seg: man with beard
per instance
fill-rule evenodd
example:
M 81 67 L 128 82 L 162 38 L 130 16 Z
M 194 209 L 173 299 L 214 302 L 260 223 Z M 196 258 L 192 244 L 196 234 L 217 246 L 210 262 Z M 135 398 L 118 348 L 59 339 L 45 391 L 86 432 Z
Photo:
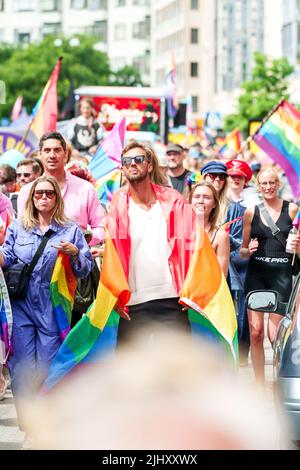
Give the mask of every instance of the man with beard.
M 192 239 L 192 228 L 194 219 L 193 212 L 184 197 L 172 188 L 165 187 L 154 183 L 159 180 L 159 164 L 154 151 L 150 146 L 136 142 L 132 142 L 124 148 L 121 158 L 122 169 L 127 181 L 127 185 L 119 190 L 113 198 L 111 209 L 107 222 L 109 227 L 116 227 L 115 241 L 131 293 L 131 297 L 125 309 L 115 308 L 121 316 L 118 334 L 118 345 L 123 344 L 131 334 L 141 330 L 146 332 L 146 339 L 155 338 L 155 328 L 158 323 L 172 329 L 177 326 L 182 331 L 190 333 L 190 329 L 187 312 L 178 302 L 179 294 L 189 261 L 191 247 L 185 241 Z M 180 252 L 185 261 L 181 263 L 174 261 Z
M 166 151 L 168 170 L 168 175 L 170 179 L 173 188 L 182 194 L 186 187 L 186 183 L 187 177 L 192 173 L 184 167 L 183 163 L 185 156 L 184 150 L 182 146 L 178 144 L 169 143 L 167 146 Z

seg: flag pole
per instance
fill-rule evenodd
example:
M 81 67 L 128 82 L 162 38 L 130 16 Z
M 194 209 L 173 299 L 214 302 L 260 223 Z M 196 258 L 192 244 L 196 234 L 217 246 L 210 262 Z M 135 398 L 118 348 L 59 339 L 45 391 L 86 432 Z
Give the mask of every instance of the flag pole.
M 282 104 L 285 100 L 284 96 L 283 98 L 281 98 L 279 102 L 274 105 L 272 109 L 271 109 L 263 119 L 260 125 L 252 135 L 249 135 L 247 139 L 245 140 L 248 146 L 253 139 L 259 132 L 263 126 L 267 121 L 277 110 Z
M 34 120 L 34 118 L 32 118 L 32 119 L 28 125 L 26 130 L 23 136 L 22 137 L 21 141 L 17 142 L 14 148 L 17 150 L 21 151 L 22 146 L 27 138 L 29 133 Z

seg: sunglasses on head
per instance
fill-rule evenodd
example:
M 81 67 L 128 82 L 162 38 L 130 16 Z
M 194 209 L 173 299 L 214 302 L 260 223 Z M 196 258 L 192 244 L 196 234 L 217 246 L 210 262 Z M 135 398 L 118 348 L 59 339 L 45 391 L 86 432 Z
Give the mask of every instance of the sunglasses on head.
M 48 199 L 53 199 L 56 195 L 56 194 L 55 190 L 42 189 L 40 190 L 35 190 L 34 192 L 34 196 L 36 199 L 40 199 L 43 197 L 44 193 Z
M 24 172 L 26 173 L 17 173 L 17 177 L 20 178 L 23 174 L 24 178 L 25 176 L 26 178 L 31 176 L 31 173 Z
M 133 160 L 136 164 L 140 164 L 144 162 L 146 158 L 146 156 L 144 155 L 135 155 L 137 156 L 129 157 L 131 156 L 125 157 L 124 156 L 121 160 L 123 166 L 130 166 L 132 163 Z
M 222 173 L 207 173 L 206 176 L 208 176 L 211 180 L 215 181 L 214 180 L 218 178 L 219 180 L 224 181 L 226 180 L 227 176 L 226 174 Z

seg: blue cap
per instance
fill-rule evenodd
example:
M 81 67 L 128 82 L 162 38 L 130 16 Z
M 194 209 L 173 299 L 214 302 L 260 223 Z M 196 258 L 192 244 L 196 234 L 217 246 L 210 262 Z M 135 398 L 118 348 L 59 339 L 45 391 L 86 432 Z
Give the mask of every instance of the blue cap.
M 225 164 L 220 161 L 208 161 L 200 170 L 200 171 L 203 177 L 204 176 L 209 173 L 223 173 L 227 175 L 227 168 Z

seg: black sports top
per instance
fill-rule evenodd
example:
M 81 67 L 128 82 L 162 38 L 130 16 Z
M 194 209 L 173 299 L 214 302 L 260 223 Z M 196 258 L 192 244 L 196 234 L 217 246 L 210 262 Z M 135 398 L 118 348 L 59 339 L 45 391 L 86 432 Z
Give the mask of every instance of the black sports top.
M 261 256 L 276 257 L 289 256 L 285 251 L 285 249 L 280 241 L 276 237 L 272 235 L 271 229 L 263 223 L 260 216 L 260 212 L 258 206 L 255 206 L 254 216 L 252 221 L 251 228 L 251 238 L 257 238 L 259 243 L 258 250 L 251 256 L 257 257 Z M 279 217 L 277 221 L 275 221 L 276 224 L 285 238 L 287 239 L 289 232 L 292 227 L 292 220 L 289 215 L 288 211 L 289 205 L 289 201 L 283 200 L 281 212 Z

